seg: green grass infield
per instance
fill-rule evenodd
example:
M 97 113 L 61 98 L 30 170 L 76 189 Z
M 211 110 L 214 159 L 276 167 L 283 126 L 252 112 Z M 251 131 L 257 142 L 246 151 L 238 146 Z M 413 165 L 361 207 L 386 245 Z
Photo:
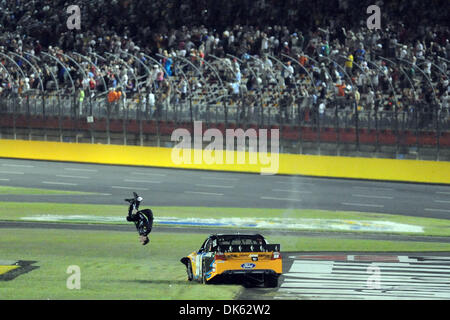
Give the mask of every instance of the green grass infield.
M 0 281 L 0 299 L 30 299 L 34 300 L 55 299 L 93 299 L 97 300 L 106 299 L 118 300 L 137 299 L 163 300 L 236 299 L 244 288 L 239 285 L 205 285 L 187 281 L 185 268 L 180 262 L 180 258 L 199 248 L 201 244 L 208 234 L 196 234 L 155 232 L 151 234 L 151 241 L 146 247 L 139 244 L 137 234 L 113 231 L 90 231 L 51 229 L 22 229 L 2 229 L 1 234 L 0 260 L 21 260 L 36 261 L 34 266 L 40 267 L 9 281 Z M 355 240 L 308 237 L 277 236 L 267 238 L 272 243 L 280 243 L 283 251 L 406 251 L 424 251 L 435 250 L 450 251 L 449 244 L 412 242 Z M 78 266 L 80 271 L 80 289 L 70 289 L 71 275 L 68 271 L 70 266 Z
M 398 234 L 428 236 L 450 236 L 450 220 L 387 214 L 339 211 L 288 209 L 215 208 L 199 207 L 152 207 L 155 217 L 155 226 L 160 222 L 186 221 L 219 223 L 220 228 L 232 228 L 238 226 L 244 228 L 253 222 L 255 230 L 273 230 L 277 228 L 287 230 L 308 230 L 330 232 L 370 232 L 380 224 L 382 228 L 377 229 L 377 233 L 383 234 Z M 69 222 L 74 223 L 126 223 L 127 205 L 119 205 L 72 204 L 62 203 L 39 203 L 1 202 L 0 209 L 0 220 Z M 421 232 L 411 232 L 407 227 L 419 228 Z M 398 228 L 393 230 L 381 224 L 391 224 Z M 180 223 L 179 226 L 190 225 Z M 194 225 L 200 228 L 202 224 Z

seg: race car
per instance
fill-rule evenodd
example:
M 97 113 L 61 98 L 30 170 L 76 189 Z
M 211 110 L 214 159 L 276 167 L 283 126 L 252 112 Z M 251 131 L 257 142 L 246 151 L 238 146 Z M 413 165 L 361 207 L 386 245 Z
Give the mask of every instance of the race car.
M 198 251 L 193 252 L 180 260 L 186 267 L 188 280 L 195 280 L 204 283 L 208 283 L 231 280 L 247 283 L 263 284 L 266 287 L 277 287 L 279 277 L 282 273 L 282 257 L 280 251 L 280 244 L 269 244 L 263 236 L 259 234 L 211 234 L 204 242 Z

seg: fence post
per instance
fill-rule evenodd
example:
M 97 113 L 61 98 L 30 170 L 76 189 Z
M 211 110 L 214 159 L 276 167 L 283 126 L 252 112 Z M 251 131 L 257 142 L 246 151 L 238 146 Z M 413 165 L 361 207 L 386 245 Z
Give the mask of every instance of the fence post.
M 62 109 L 60 100 L 59 99 L 58 108 L 58 120 L 59 138 L 59 142 L 63 142 L 63 138 L 62 123 Z
M 125 117 L 122 117 L 123 131 L 123 145 L 126 146 L 127 144 L 127 130 L 128 112 L 128 103 L 126 102 L 126 98 L 124 98 L 124 103 L 123 108 L 125 115 Z
M 419 151 L 420 147 L 419 134 L 419 119 L 418 104 L 416 103 L 414 107 L 414 116 L 415 126 L 416 144 L 417 152 L 416 156 L 416 160 L 419 160 Z
M 271 124 L 271 109 L 272 108 L 268 107 L 268 126 L 272 125 Z
M 139 127 L 139 142 L 140 146 L 143 146 L 143 128 L 142 117 L 145 113 L 145 111 L 143 113 L 142 109 L 143 105 L 141 103 L 141 97 L 140 100 L 140 104 L 141 104 L 136 114 L 136 120 L 138 121 Z M 146 110 L 146 106 L 143 108 L 145 108 L 144 110 Z
M 107 143 L 108 145 L 111 144 L 110 124 L 111 110 L 111 104 L 108 100 L 107 103 L 107 115 L 106 120 L 107 138 Z
M 95 144 L 94 126 L 95 120 L 93 119 L 95 119 L 93 115 L 92 116 L 92 112 L 90 117 L 92 117 L 90 121 L 91 121 L 93 122 L 89 123 L 90 132 L 91 140 L 91 144 Z M 87 121 L 87 118 L 86 119 Z
M 94 144 L 95 142 L 94 131 L 94 127 L 95 119 L 93 110 L 92 105 L 92 100 L 89 102 L 91 103 L 91 107 L 90 114 L 85 116 L 86 121 L 89 126 L 91 144 Z M 88 120 L 89 118 L 89 122 Z
M 375 103 L 376 104 L 374 109 L 375 125 L 376 137 L 376 141 L 375 152 L 379 152 L 380 148 L 379 141 L 379 131 L 378 114 L 378 100 L 376 100 Z
M 359 128 L 359 115 L 358 104 L 356 100 L 356 98 L 354 102 L 355 114 L 355 126 L 356 144 L 356 150 L 358 154 L 360 151 L 360 145 Z
M 218 108 L 220 107 L 216 106 L 214 107 L 215 111 L 215 123 L 217 126 L 218 122 Z M 209 107 L 209 104 L 208 105 Z M 193 125 L 193 122 L 192 123 Z
M 339 107 L 338 102 L 339 101 L 335 100 L 335 122 L 336 140 L 336 146 L 337 156 L 340 156 L 340 135 L 339 116 Z
M 31 111 L 30 102 L 28 98 L 27 109 L 27 115 L 28 133 L 28 140 L 32 140 L 32 136 L 31 119 Z
M 17 140 L 17 136 L 16 121 L 17 114 L 16 113 L 16 105 L 17 104 L 13 103 L 13 132 L 14 140 Z M 28 101 L 28 96 L 27 99 Z
M 156 111 L 155 109 L 156 115 L 156 120 L 157 138 L 157 147 L 160 147 L 160 127 L 161 111 L 162 107 L 161 105 L 162 101 L 160 99 L 156 104 Z
M 241 114 L 242 110 L 240 106 L 240 102 L 238 98 L 237 98 L 235 110 L 236 110 L 236 127 L 240 127 Z
M 436 151 L 436 161 L 440 161 L 440 118 L 442 113 L 440 112 L 439 105 L 436 105 L 435 109 L 436 111 Z
M 398 106 L 396 103 L 394 110 L 394 116 L 395 126 L 394 128 L 396 136 L 396 157 L 397 159 L 400 149 L 400 133 L 398 121 Z
M 280 148 L 280 152 L 283 152 L 283 129 L 284 125 L 283 108 L 285 108 L 281 105 L 284 103 L 283 99 L 279 99 L 278 106 L 279 127 Z
M 302 119 L 301 106 L 303 102 L 303 99 L 307 99 L 305 98 L 304 97 L 300 103 L 300 96 L 297 100 L 298 117 L 299 131 L 299 154 L 303 154 L 303 150 L 302 131 Z
M 316 123 L 317 131 L 317 142 L 316 140 L 318 155 L 321 155 L 321 126 L 319 108 L 318 101 L 317 99 L 315 104 L 313 100 L 313 110 Z
M 261 127 L 264 126 L 264 104 L 261 104 L 260 109 L 260 125 Z
M 42 103 L 43 115 L 44 133 L 44 141 L 47 141 L 47 128 L 46 111 L 46 101 L 44 92 L 43 91 L 41 92 L 42 98 Z

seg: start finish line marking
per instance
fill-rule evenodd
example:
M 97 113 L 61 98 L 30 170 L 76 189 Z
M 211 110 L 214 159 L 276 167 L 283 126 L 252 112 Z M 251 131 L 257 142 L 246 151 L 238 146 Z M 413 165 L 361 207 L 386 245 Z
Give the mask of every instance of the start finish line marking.
M 450 269 L 450 256 L 430 256 L 412 253 L 406 256 L 398 256 L 391 253 L 383 254 L 360 254 L 350 255 L 337 253 L 327 255 L 323 254 L 309 255 L 301 254 L 288 257 L 294 260 L 288 272 L 284 273 L 283 281 L 275 294 L 274 299 L 324 299 L 330 300 L 393 299 L 431 299 L 435 300 L 450 299 L 450 281 L 447 276 Z
M 298 256 L 290 256 L 290 258 L 301 260 L 327 261 L 345 261 L 368 262 L 400 262 L 399 256 L 393 255 L 302 255 Z

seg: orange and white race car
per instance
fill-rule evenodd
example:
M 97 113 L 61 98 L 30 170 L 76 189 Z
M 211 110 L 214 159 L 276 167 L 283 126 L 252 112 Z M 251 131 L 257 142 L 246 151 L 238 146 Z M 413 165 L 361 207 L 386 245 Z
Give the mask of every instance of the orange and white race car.
M 280 244 L 269 244 L 263 236 L 259 234 L 211 234 L 204 242 L 198 251 L 193 252 L 187 256 L 182 258 L 181 261 L 186 267 L 188 279 L 190 281 L 195 280 L 204 283 L 209 283 L 232 279 L 262 284 L 267 287 L 278 287 L 278 277 L 282 274 L 282 257 L 280 251 Z

